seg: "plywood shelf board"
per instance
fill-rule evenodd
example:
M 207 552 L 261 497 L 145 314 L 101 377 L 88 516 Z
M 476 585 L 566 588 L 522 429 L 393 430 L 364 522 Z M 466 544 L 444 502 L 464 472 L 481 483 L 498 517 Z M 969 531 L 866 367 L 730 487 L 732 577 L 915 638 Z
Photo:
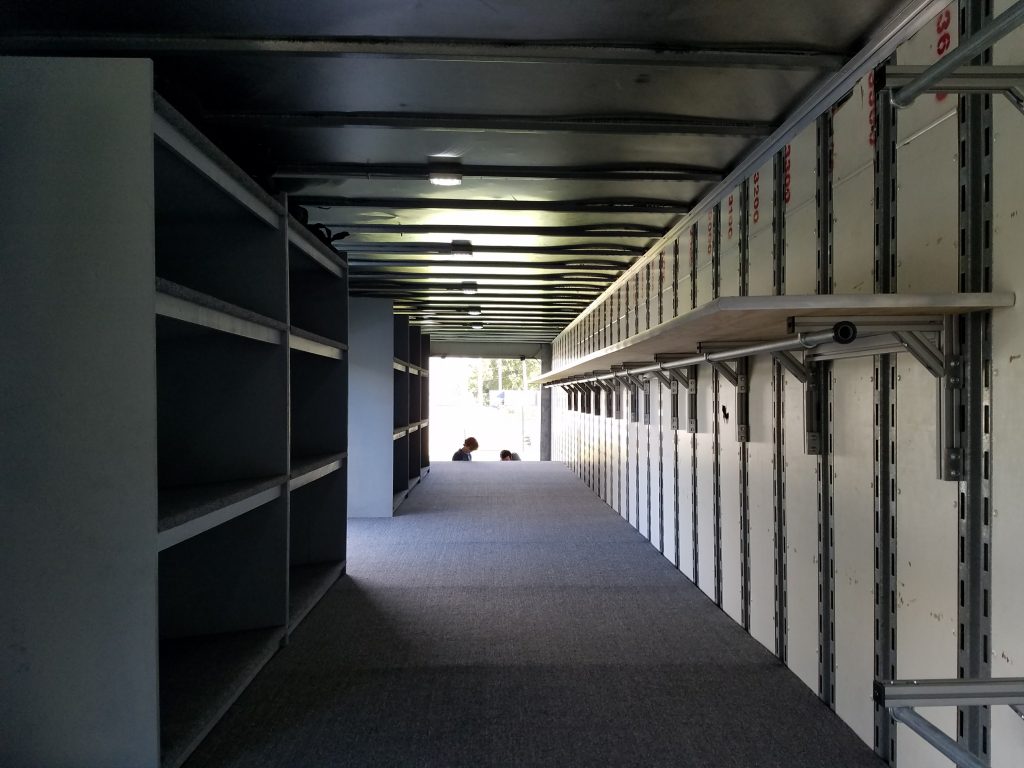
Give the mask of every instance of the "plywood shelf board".
M 284 627 L 278 627 L 171 640 L 163 639 L 160 644 L 160 691 L 162 768 L 176 768 L 180 766 L 266 663 L 279 648 L 284 634 Z
M 628 362 L 653 361 L 655 355 L 663 352 L 695 353 L 702 342 L 736 341 L 753 343 L 787 338 L 789 319 L 795 317 L 834 317 L 837 321 L 851 316 L 898 316 L 955 314 L 1014 305 L 1014 293 L 987 293 L 983 294 L 885 294 L 752 296 L 720 298 L 644 332 L 573 362 L 533 380 L 542 384 Z
M 341 463 L 347 456 L 346 451 L 313 457 L 292 458 L 292 466 L 288 486 L 290 490 L 295 490 L 304 486 L 340 469 Z
M 324 596 L 343 574 L 345 569 L 345 561 L 336 562 L 305 564 L 291 567 L 289 571 L 289 632 L 293 631 Z
M 162 550 L 226 522 L 280 496 L 281 486 L 285 481 L 284 475 L 266 478 L 159 489 L 158 535 L 158 548 Z
M 159 316 L 250 339 L 273 344 L 280 344 L 287 326 L 280 322 L 162 278 L 156 278 L 155 313 Z
M 327 358 L 339 360 L 343 359 L 344 353 L 348 348 L 345 343 L 291 326 L 289 337 L 289 345 L 292 350 L 316 355 Z

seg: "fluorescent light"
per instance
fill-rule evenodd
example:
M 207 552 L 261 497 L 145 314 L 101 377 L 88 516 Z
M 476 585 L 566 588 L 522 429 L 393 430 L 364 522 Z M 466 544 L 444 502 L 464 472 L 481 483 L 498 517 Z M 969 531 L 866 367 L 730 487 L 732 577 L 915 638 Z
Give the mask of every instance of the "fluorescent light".
M 483 329 L 483 325 L 481 324 L 473 324 L 472 327 L 473 330 L 481 330 Z
M 478 316 L 482 314 L 482 311 L 480 307 L 468 307 L 467 314 L 471 316 Z
M 469 295 L 475 294 L 477 291 L 477 283 L 472 281 L 464 281 L 461 285 L 461 289 L 464 294 Z
M 429 171 L 428 178 L 432 185 L 441 186 L 457 186 L 462 184 L 462 177 L 461 173 L 441 171 Z

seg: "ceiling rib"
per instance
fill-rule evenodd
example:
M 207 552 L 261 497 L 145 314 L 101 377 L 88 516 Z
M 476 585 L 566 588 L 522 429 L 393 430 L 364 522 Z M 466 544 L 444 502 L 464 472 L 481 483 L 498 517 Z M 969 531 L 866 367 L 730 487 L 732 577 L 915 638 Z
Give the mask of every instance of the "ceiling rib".
M 593 237 L 635 238 L 646 239 L 660 237 L 664 230 L 659 227 L 640 224 L 618 224 L 610 223 L 575 226 L 497 226 L 448 224 L 426 225 L 339 223 L 312 221 L 334 229 L 348 230 L 349 234 L 355 233 L 376 234 L 438 234 L 447 233 L 454 234 L 509 235 L 588 238 Z M 309 212 L 314 220 L 318 211 L 314 210 Z
M 676 45 L 602 42 L 591 40 L 526 41 L 522 40 L 472 40 L 453 38 L 325 37 L 312 36 L 294 37 L 201 35 L 72 35 L 20 35 L 0 38 L 0 50 L 9 53 L 115 53 L 140 56 L 157 55 L 172 56 L 222 54 L 268 54 L 323 57 L 360 56 L 464 62 L 611 64 L 651 67 L 697 67 L 798 70 L 834 69 L 842 65 L 844 57 L 838 53 L 795 46 Z
M 562 200 L 558 201 L 482 200 L 444 198 L 361 198 L 331 195 L 296 195 L 289 199 L 296 204 L 308 206 L 372 208 L 376 210 L 387 209 L 432 209 L 532 211 L 576 213 L 686 214 L 691 204 L 687 201 L 662 200 L 642 198 Z
M 337 163 L 300 163 L 280 166 L 271 176 L 277 180 L 330 180 L 346 178 L 428 180 L 432 171 L 447 170 L 459 173 L 463 178 L 495 179 L 610 181 L 718 181 L 725 176 L 723 171 L 707 167 L 668 164 L 569 166 L 462 165 L 455 163 L 403 164 Z
M 590 115 L 565 115 L 561 116 L 352 111 L 296 111 L 292 112 L 207 112 L 205 119 L 219 124 L 257 126 L 263 128 L 317 128 L 378 127 L 411 130 L 534 133 L 597 133 L 621 135 L 648 135 L 655 134 L 756 137 L 766 137 L 776 128 L 773 123 L 764 121 L 656 114 Z
M 555 245 L 547 246 L 479 245 L 461 246 L 443 242 L 353 242 L 340 245 L 352 258 L 354 254 L 361 255 L 369 254 L 388 255 L 458 255 L 465 252 L 459 248 L 471 247 L 474 254 L 488 253 L 499 254 L 559 255 L 568 255 L 586 257 L 619 257 L 630 258 L 644 254 L 646 249 L 639 247 L 608 243 Z

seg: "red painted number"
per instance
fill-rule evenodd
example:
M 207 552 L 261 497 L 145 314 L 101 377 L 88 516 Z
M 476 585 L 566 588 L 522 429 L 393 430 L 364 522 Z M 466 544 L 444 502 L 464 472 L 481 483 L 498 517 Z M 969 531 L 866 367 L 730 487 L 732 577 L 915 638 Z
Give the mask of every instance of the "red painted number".
M 869 113 L 868 117 L 869 123 L 869 133 L 868 140 L 870 146 L 875 146 L 877 138 L 877 118 L 876 99 L 874 71 L 872 70 L 868 76 L 868 97 Z
M 937 57 L 941 57 L 948 51 L 951 46 L 951 38 L 949 30 L 951 23 L 951 14 L 948 8 L 940 13 L 936 19 L 936 28 L 937 36 L 936 49 Z M 936 101 L 942 101 L 949 95 L 945 93 L 938 93 L 935 95 Z
M 753 197 L 752 204 L 752 221 L 755 225 L 759 220 L 759 173 L 756 172 L 752 177 L 753 187 L 752 193 Z

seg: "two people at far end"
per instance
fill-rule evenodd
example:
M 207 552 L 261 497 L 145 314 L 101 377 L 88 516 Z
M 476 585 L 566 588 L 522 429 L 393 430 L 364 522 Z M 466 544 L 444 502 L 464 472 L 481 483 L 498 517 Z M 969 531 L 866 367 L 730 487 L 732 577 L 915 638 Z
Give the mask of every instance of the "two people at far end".
M 463 446 L 455 452 L 452 458 L 452 461 L 471 461 L 472 459 L 471 453 L 479 448 L 478 441 L 473 437 L 467 437 L 464 442 Z
M 500 457 L 501 461 L 521 461 L 520 456 L 516 453 L 506 449 L 500 452 Z

